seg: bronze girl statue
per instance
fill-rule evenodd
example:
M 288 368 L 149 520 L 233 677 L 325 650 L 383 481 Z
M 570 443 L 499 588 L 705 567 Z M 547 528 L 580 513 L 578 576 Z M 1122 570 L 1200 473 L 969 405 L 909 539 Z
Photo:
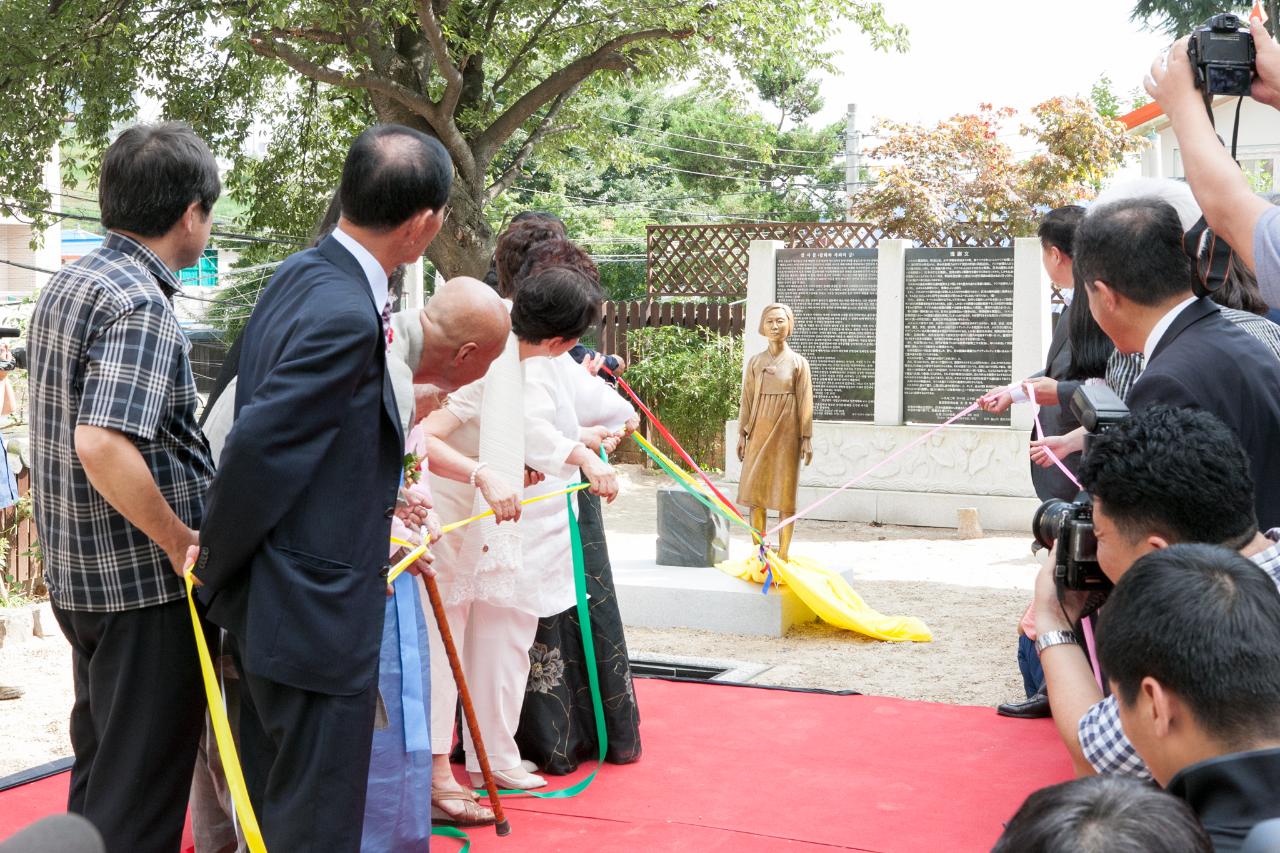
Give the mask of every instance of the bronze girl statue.
M 812 432 L 813 398 L 809 364 L 804 357 L 794 352 L 786 343 L 794 328 L 794 314 L 785 304 L 773 303 L 764 308 L 758 332 L 769 340 L 768 349 L 748 361 L 742 389 L 737 456 L 743 462 L 737 503 L 749 505 L 752 525 L 758 530 L 764 531 L 768 509 L 777 509 L 783 519 L 795 513 L 800 459 L 807 465 L 812 461 Z M 780 533 L 778 555 L 787 560 L 794 527 L 790 523 Z

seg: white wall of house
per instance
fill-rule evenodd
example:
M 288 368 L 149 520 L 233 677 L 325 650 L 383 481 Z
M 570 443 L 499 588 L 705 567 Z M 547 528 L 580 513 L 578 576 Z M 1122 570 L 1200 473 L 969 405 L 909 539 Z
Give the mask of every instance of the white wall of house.
M 1269 179 L 1271 188 L 1280 190 L 1280 111 L 1245 97 L 1241 109 L 1237 155 L 1244 169 L 1256 175 L 1260 186 L 1266 186 Z M 1179 146 L 1167 119 L 1162 116 L 1134 130 L 1153 139 L 1153 143 L 1143 153 L 1141 159 L 1141 174 L 1150 177 L 1184 177 Z M 1237 98 L 1224 98 L 1215 104 L 1213 112 L 1218 133 L 1229 147 L 1234 124 Z
M 61 265 L 61 225 L 56 222 L 40 233 L 35 250 L 31 245 L 34 232 L 25 215 L 0 216 L 0 259 L 46 270 L 57 270 Z M 0 262 L 0 303 L 18 299 L 43 286 L 49 275 Z M 55 148 L 45 166 L 44 175 L 45 189 L 54 194 L 51 208 L 57 210 L 61 208 L 60 199 L 61 186 L 59 153 Z

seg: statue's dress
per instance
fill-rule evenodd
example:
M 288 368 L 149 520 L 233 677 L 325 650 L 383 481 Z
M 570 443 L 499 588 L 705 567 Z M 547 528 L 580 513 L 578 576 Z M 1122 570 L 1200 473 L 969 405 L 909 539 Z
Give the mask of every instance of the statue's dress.
M 812 436 L 812 390 L 809 364 L 804 357 L 787 348 L 776 357 L 766 350 L 750 359 L 744 379 L 739 430 L 746 440 L 745 454 L 739 486 L 738 503 L 778 510 L 789 515 L 796 507 L 801 440 Z

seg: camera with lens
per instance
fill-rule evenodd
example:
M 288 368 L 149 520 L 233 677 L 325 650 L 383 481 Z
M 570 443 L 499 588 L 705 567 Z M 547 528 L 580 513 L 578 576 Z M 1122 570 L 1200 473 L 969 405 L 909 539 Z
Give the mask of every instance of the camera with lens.
M 1106 592 L 1113 585 L 1101 570 L 1097 560 L 1097 542 L 1094 530 L 1092 499 L 1086 492 L 1081 492 L 1072 502 L 1054 498 L 1045 502 L 1036 510 L 1031 529 L 1038 543 L 1054 551 L 1054 576 L 1060 593 L 1064 590 Z M 1128 409 L 1116 394 L 1104 385 L 1081 385 L 1074 394 L 1070 403 L 1072 411 L 1087 430 L 1084 453 L 1087 454 L 1093 436 L 1106 431 L 1129 415 Z
M 1191 33 L 1187 46 L 1188 57 L 1192 66 L 1196 85 L 1207 97 L 1218 95 L 1244 96 L 1249 94 L 1255 70 L 1256 51 L 1252 35 L 1243 21 L 1234 14 L 1224 13 L 1213 16 Z
M 27 355 L 25 347 L 12 347 L 8 358 L 0 358 L 0 371 L 7 372 L 17 369 L 27 369 Z M 16 327 L 0 327 L 0 339 L 21 337 L 22 331 Z

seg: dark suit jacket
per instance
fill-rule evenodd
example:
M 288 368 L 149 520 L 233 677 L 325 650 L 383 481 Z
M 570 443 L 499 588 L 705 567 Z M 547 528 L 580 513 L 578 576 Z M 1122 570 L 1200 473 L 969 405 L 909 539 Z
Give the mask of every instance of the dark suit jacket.
M 1046 369 L 1040 374 L 1058 380 L 1061 386 L 1071 366 L 1072 352 L 1069 336 L 1071 306 L 1067 306 L 1061 313 L 1054 327 L 1046 359 Z M 1042 501 L 1055 497 L 1068 500 L 1073 499 L 1079 490 L 1056 466 L 1047 469 L 1031 462 L 1031 476 L 1037 494 Z M 1063 405 L 1042 406 L 1039 411 L 1040 423 L 1046 436 L 1063 435 L 1081 426 L 1068 407 Z M 1062 462 L 1074 473 L 1080 460 L 1080 453 L 1068 455 Z
M 297 253 L 281 264 L 244 330 L 236 398 L 236 415 L 208 501 L 196 574 L 203 583 L 211 620 L 235 636 L 244 667 L 255 675 L 301 689 L 334 695 L 357 694 L 376 678 L 385 599 L 386 557 L 403 456 L 403 441 L 387 367 L 380 315 L 359 262 L 331 237 L 317 248 Z
M 1217 305 L 1204 297 L 1185 308 L 1158 342 L 1145 369 L 1131 390 L 1128 406 L 1137 413 L 1156 403 L 1203 409 L 1216 415 L 1237 434 L 1248 458 L 1255 488 L 1255 507 L 1263 530 L 1280 524 L 1280 362 L 1264 344 L 1222 316 Z

